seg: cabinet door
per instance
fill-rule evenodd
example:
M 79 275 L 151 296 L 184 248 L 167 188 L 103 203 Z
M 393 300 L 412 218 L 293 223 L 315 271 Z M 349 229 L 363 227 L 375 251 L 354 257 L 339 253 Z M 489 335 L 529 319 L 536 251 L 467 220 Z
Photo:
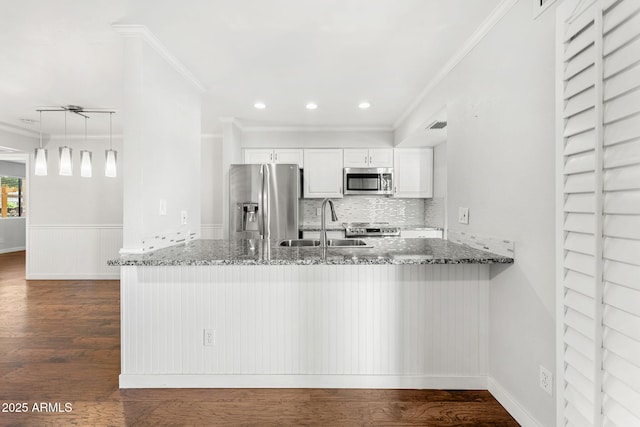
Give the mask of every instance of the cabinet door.
M 406 149 L 394 149 L 394 197 L 405 198 L 429 198 L 433 197 L 433 148 L 408 148 Z
M 369 167 L 393 167 L 394 163 L 393 162 L 393 149 L 391 148 L 388 149 L 385 148 L 381 149 L 369 149 Z
M 270 163 L 274 162 L 272 149 L 244 149 L 244 164 L 255 164 Z
M 344 163 L 344 167 L 369 167 L 369 149 L 344 149 L 344 157 L 343 155 Z
M 303 168 L 303 149 L 274 149 L 274 159 L 275 163 L 298 164 L 300 168 Z
M 305 167 L 303 180 L 304 184 L 304 198 L 324 198 L 326 197 L 339 198 L 343 197 L 342 190 L 343 168 L 343 150 L 339 149 L 304 149 L 304 161 Z

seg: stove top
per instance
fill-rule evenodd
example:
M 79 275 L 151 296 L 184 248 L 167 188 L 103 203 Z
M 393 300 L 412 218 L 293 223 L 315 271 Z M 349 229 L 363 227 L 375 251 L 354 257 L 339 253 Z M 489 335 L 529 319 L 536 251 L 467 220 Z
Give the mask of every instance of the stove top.
M 357 222 L 359 223 L 343 223 L 345 230 L 345 237 L 375 237 L 398 236 L 400 235 L 400 228 L 396 226 L 392 226 L 387 222 L 383 222 L 363 223 Z

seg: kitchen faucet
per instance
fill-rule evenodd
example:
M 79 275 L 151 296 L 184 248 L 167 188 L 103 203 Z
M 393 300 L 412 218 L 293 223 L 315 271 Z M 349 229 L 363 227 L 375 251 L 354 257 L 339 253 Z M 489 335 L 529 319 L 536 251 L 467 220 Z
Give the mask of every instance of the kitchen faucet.
M 325 198 L 322 203 L 321 208 L 321 225 L 320 242 L 320 246 L 326 248 L 327 246 L 326 222 L 325 215 L 326 205 L 328 201 L 331 211 L 332 222 L 338 221 L 338 218 L 336 214 L 333 201 L 328 198 Z

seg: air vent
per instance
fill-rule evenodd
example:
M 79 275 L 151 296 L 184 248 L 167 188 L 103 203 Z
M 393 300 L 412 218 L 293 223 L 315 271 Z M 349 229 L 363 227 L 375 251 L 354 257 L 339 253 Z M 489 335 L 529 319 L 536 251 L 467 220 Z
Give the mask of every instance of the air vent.
M 427 127 L 426 129 L 441 129 L 447 126 L 447 122 L 445 121 L 440 121 L 436 120 L 428 126 Z

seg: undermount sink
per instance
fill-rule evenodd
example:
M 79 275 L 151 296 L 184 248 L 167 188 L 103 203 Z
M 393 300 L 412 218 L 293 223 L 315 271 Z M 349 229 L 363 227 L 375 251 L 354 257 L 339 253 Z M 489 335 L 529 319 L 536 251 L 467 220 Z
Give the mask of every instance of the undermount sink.
M 332 239 L 327 241 L 327 245 L 333 247 L 361 247 L 368 246 L 366 242 L 362 240 L 356 239 Z
M 321 245 L 319 240 L 307 239 L 293 239 L 291 240 L 284 240 L 279 242 L 279 246 L 286 247 L 302 247 L 317 246 Z
M 331 239 L 327 241 L 327 247 L 344 247 L 355 248 L 359 247 L 363 248 L 368 247 L 372 247 L 362 240 L 356 239 Z M 320 246 L 320 241 L 312 239 L 292 239 L 290 240 L 283 240 L 278 243 L 278 246 L 285 247 L 316 247 Z

